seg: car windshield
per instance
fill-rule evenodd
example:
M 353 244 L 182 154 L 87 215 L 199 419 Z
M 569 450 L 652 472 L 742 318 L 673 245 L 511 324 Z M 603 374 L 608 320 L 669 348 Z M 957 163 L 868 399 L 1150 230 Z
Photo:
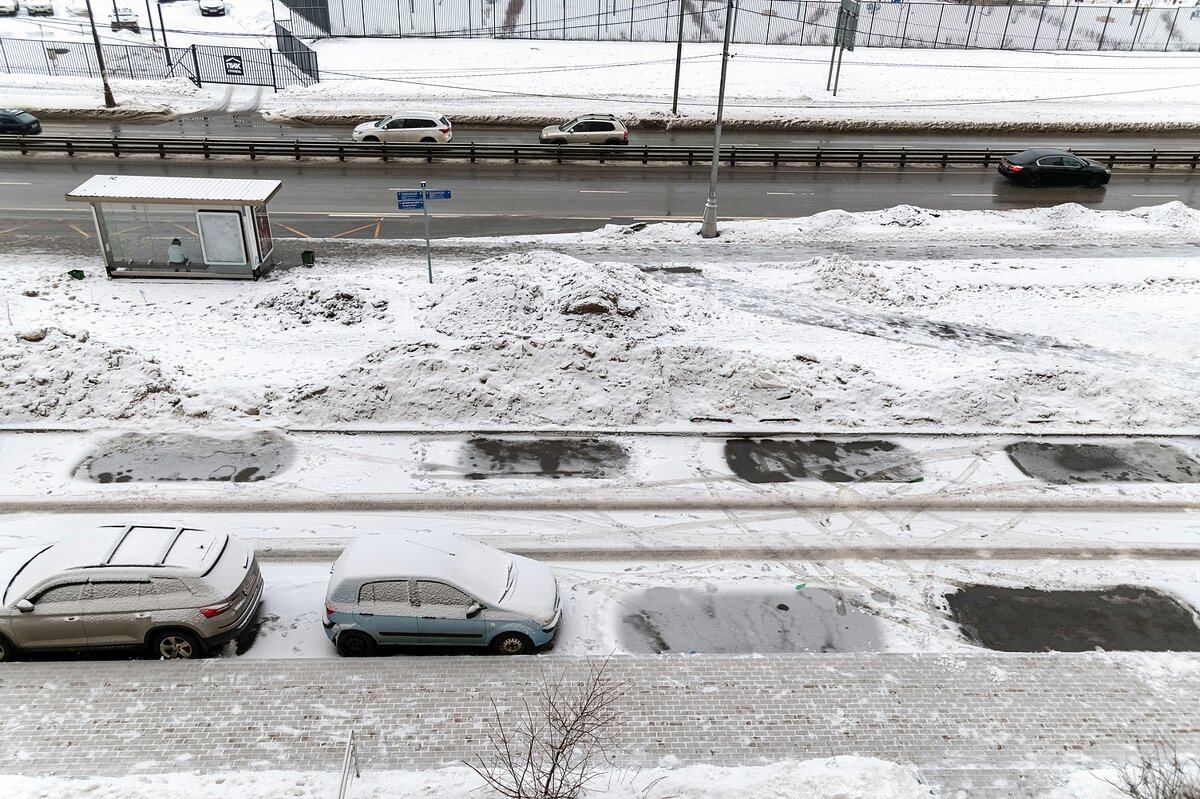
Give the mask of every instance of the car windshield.
M 561 124 L 558 128 L 561 131 L 566 131 L 570 127 L 576 123 L 580 118 L 573 118 Z
M 32 115 L 26 112 L 20 112 L 15 115 L 15 119 L 19 122 L 29 124 L 36 122 L 36 118 Z

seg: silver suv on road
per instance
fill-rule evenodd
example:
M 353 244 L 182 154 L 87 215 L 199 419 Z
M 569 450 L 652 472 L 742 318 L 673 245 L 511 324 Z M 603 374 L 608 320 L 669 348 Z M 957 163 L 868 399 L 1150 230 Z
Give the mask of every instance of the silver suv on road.
M 559 125 L 554 125 L 543 128 L 538 141 L 543 144 L 599 144 L 620 145 L 628 143 L 628 128 L 613 114 L 585 114 L 569 120 Z
M 139 648 L 158 659 L 187 659 L 201 656 L 237 636 L 255 622 L 262 597 L 263 580 L 251 545 L 227 534 L 182 527 L 125 525 L 101 527 L 95 533 L 51 544 L 0 552 L 0 661 L 11 660 L 24 651 Z

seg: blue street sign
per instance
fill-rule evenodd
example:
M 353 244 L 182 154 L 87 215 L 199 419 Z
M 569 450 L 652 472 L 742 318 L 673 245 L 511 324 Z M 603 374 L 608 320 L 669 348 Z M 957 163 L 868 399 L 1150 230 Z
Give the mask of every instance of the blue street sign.
M 410 191 L 397 191 L 397 202 L 408 201 L 418 201 L 422 200 L 422 191 L 418 190 L 414 190 Z
M 424 208 L 424 201 L 420 199 L 411 200 L 403 199 L 397 201 L 397 206 L 399 210 L 420 209 Z
M 451 199 L 451 190 L 426 190 L 426 198 L 429 199 L 446 200 Z

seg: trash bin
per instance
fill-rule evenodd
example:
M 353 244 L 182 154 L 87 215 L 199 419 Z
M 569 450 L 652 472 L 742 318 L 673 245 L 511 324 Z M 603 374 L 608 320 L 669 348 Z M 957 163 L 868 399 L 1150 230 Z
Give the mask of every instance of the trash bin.
M 301 253 L 302 265 L 306 267 L 313 267 L 315 264 L 315 252 L 310 250 L 306 250 Z

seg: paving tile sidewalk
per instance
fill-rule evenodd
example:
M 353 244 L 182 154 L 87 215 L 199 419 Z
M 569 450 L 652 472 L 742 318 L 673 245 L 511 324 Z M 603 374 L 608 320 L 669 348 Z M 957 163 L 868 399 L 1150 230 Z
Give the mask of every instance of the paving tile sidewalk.
M 1071 770 L 1124 762 L 1140 742 L 1173 741 L 1184 751 L 1200 750 L 1200 654 L 1105 653 L 983 654 L 965 655 L 680 655 L 613 658 L 612 673 L 632 686 L 622 703 L 624 763 L 633 766 L 703 763 L 729 765 L 852 754 L 914 764 L 942 798 L 999 799 L 1040 796 Z M 189 663 L 114 661 L 14 663 L 0 668 L 0 720 L 8 773 L 36 776 L 104 776 L 185 771 L 284 770 L 335 772 L 340 769 L 347 731 L 354 729 L 364 770 L 434 768 L 483 753 L 492 700 L 508 709 L 531 695 L 543 674 L 581 680 L 598 661 L 548 655 L 529 658 L 391 656 L 368 660 L 212 660 Z

